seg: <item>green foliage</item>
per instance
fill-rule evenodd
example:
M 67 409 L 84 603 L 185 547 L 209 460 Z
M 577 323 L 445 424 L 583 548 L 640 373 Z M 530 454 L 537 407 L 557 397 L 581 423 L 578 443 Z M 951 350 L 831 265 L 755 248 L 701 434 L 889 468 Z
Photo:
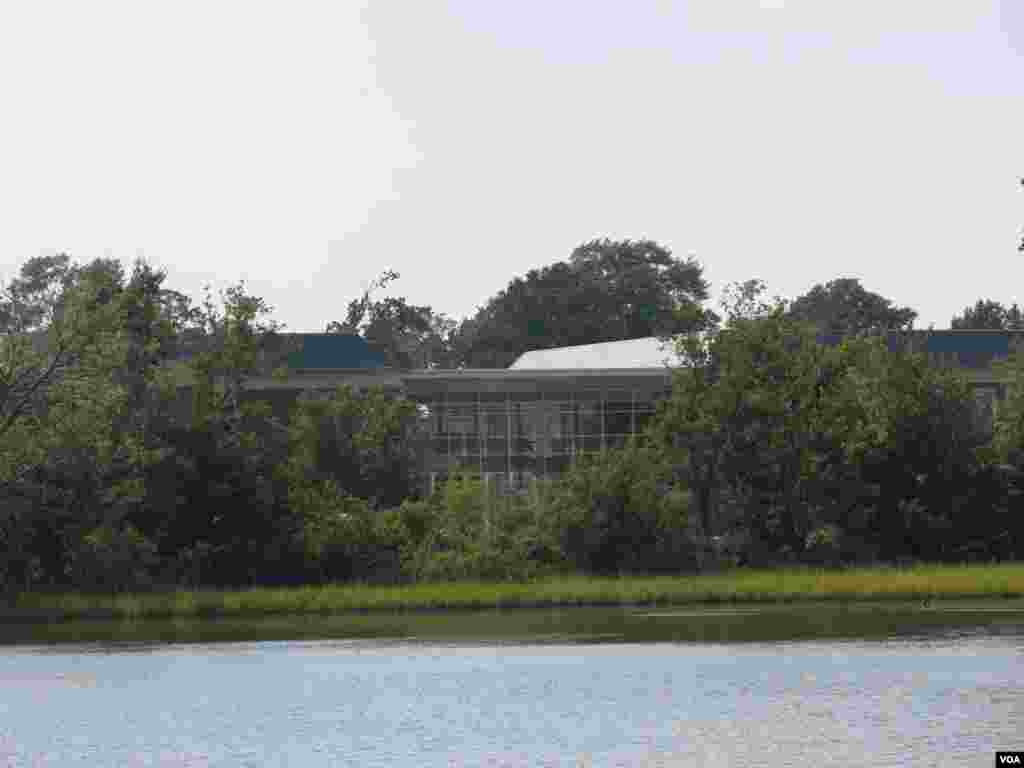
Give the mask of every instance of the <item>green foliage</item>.
M 65 255 L 32 259 L 0 294 L 0 586 L 9 591 L 67 587 L 114 591 L 155 585 L 230 586 L 345 581 L 529 580 L 574 569 L 599 573 L 691 570 L 736 556 L 748 563 L 790 561 L 836 564 L 853 560 L 1005 558 L 1024 550 L 1024 357 L 1006 363 L 1011 395 L 996 420 L 993 445 L 983 445 L 965 381 L 862 335 L 831 349 L 816 344 L 819 316 L 763 299 L 764 284 L 757 279 L 726 289 L 724 328 L 699 303 L 707 293 L 697 264 L 677 261 L 654 243 L 600 241 L 580 247 L 570 260 L 514 282 L 453 337 L 441 316 L 398 299 L 353 301 L 340 332 L 359 332 L 391 347 L 391 360 L 418 366 L 457 353 L 473 365 L 520 353 L 524 338 L 542 346 L 690 331 L 677 339 L 686 362 L 644 441 L 583 458 L 560 479 L 533 483 L 527 496 L 499 497 L 472 475 L 457 474 L 429 498 L 417 498 L 416 464 L 425 437 L 415 404 L 377 389 L 362 393 L 343 387 L 327 399 L 301 398 L 286 429 L 247 384 L 254 375 L 288 376 L 281 364 L 290 351 L 265 303 L 238 285 L 197 307 L 163 286 L 164 274 L 138 262 L 129 274 L 113 259 L 75 265 Z M 182 351 L 190 352 L 191 411 L 178 409 L 177 375 L 167 363 Z M 861 330 L 880 326 L 857 312 L 842 314 Z M 398 276 L 387 272 L 377 288 Z
M 457 323 L 443 314 L 435 313 L 431 307 L 410 305 L 404 297 L 388 297 L 381 300 L 371 300 L 372 291 L 385 287 L 401 276 L 396 272 L 387 269 L 381 277 L 374 281 L 359 299 L 350 301 L 345 320 L 328 322 L 326 332 L 363 336 L 369 343 L 384 352 L 389 365 L 401 368 L 455 367 L 452 339 Z
M 80 589 L 87 591 L 123 591 L 148 586 L 158 562 L 155 545 L 129 524 L 125 526 L 104 525 L 93 530 L 83 537 L 80 545 L 72 555 L 70 567 L 72 582 Z
M 793 319 L 811 323 L 822 333 L 833 334 L 856 334 L 870 331 L 907 329 L 912 327 L 918 312 L 906 307 L 895 307 L 892 301 L 862 287 L 857 278 L 841 278 L 817 285 L 792 303 L 790 310 Z
M 672 487 L 671 468 L 653 445 L 631 440 L 626 447 L 583 456 L 555 483 L 548 524 L 561 549 L 578 569 L 595 573 L 643 572 L 688 570 L 695 565 L 695 549 L 688 529 L 689 495 L 685 490 Z
M 547 500 L 541 490 L 526 498 L 496 496 L 493 491 L 484 487 L 476 475 L 455 472 L 429 500 L 404 503 L 400 511 L 406 543 L 402 547 L 402 563 L 408 578 L 416 581 L 473 580 L 526 580 L 564 569 L 564 560 L 547 527 L 541 523 L 547 518 L 543 507 Z
M 924 357 L 889 351 L 879 338 L 852 338 L 832 349 L 816 343 L 816 328 L 799 320 L 778 300 L 773 308 L 756 300 L 764 286 L 748 282 L 733 302 L 726 327 L 707 340 L 680 339 L 680 346 L 694 363 L 676 373 L 673 396 L 663 407 L 653 429 L 695 494 L 702 530 L 706 536 L 742 530 L 747 559 L 803 559 L 809 546 L 819 548 L 822 527 L 834 525 L 851 552 L 877 556 L 947 557 L 954 543 L 953 527 L 961 523 L 980 485 L 983 437 L 976 428 L 968 386 L 957 375 L 928 367 Z M 730 496 L 730 506 L 719 504 L 722 494 Z
M 416 405 L 411 401 L 390 396 L 379 386 L 359 394 L 348 385 L 338 388 L 330 399 L 301 399 L 296 403 L 289 429 L 292 461 L 296 472 L 331 481 L 345 493 L 367 500 L 374 508 L 396 506 L 405 498 L 413 495 L 416 487 L 415 458 L 420 439 Z
M 654 336 L 666 336 L 695 329 L 695 318 L 685 311 L 706 300 L 708 285 L 702 278 L 702 268 L 695 261 L 674 259 L 669 250 L 649 240 L 627 241 L 594 240 L 575 248 L 568 261 L 561 261 L 515 279 L 475 314 L 461 324 L 453 342 L 467 367 L 504 368 L 523 353 L 530 350 Z M 712 322 L 713 315 L 701 314 L 702 322 Z
M 981 329 L 1004 330 L 1019 330 L 1024 329 L 1024 316 L 1016 303 L 1008 308 L 997 301 L 979 299 L 973 307 L 966 307 L 961 315 L 954 316 L 951 320 L 951 328 L 955 330 Z

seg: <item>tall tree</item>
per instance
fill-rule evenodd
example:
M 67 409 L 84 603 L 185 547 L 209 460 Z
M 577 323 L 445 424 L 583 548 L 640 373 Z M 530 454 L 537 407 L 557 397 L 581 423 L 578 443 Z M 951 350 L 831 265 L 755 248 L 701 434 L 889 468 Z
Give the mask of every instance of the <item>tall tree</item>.
M 25 581 L 24 558 L 4 556 L 19 551 L 32 550 L 50 578 L 66 577 L 78 547 L 101 528 L 114 536 L 100 535 L 106 542 L 119 540 L 124 527 L 119 524 L 141 494 L 141 471 L 150 460 L 148 406 L 159 395 L 158 366 L 167 356 L 174 330 L 163 311 L 163 274 L 138 261 L 129 279 L 118 261 L 98 260 L 81 268 L 62 256 L 30 260 L 9 287 L 1 302 L 6 310 L 0 367 L 0 510 L 0 580 Z
M 460 326 L 455 344 L 465 364 L 474 367 L 506 367 L 521 354 L 531 350 L 655 336 L 668 336 L 693 330 L 699 322 L 692 310 L 708 298 L 708 284 L 703 278 L 703 268 L 692 259 L 681 260 L 672 256 L 670 250 L 650 240 L 613 241 L 605 239 L 585 243 L 574 250 L 567 261 L 560 261 L 516 278 Z M 709 313 L 702 316 L 709 322 L 715 317 Z
M 944 557 L 955 538 L 951 526 L 969 513 L 969 496 L 983 439 L 974 422 L 968 385 L 953 372 L 930 367 L 923 357 L 890 352 L 879 338 L 852 338 L 835 347 L 817 343 L 813 329 L 790 316 L 781 302 L 772 309 L 757 300 L 759 285 L 742 285 L 725 328 L 713 334 L 703 348 L 690 336 L 678 340 L 690 358 L 705 358 L 706 364 L 681 367 L 675 374 L 672 397 L 664 403 L 651 428 L 661 444 L 677 451 L 676 466 L 695 495 L 702 531 L 717 533 L 739 520 L 752 541 L 799 555 L 823 526 L 832 526 L 866 542 L 886 556 Z M 734 504 L 717 505 L 715 497 L 725 491 Z
M 441 313 L 437 313 L 429 306 L 410 305 L 405 297 L 388 297 L 374 300 L 371 294 L 376 290 L 386 288 L 391 282 L 400 278 L 399 272 L 387 270 L 370 285 L 360 298 L 349 302 L 345 320 L 328 322 L 326 332 L 361 336 L 384 353 L 390 365 L 401 368 L 451 367 L 454 363 L 451 348 L 451 339 L 457 323 Z
M 821 333 L 834 334 L 853 334 L 881 330 L 902 330 L 912 328 L 918 313 L 911 308 L 894 306 L 893 302 L 876 293 L 866 290 L 857 278 L 839 278 L 823 285 L 818 283 L 809 291 L 792 302 L 789 308 L 790 317 L 812 323 Z
M 973 307 L 966 307 L 961 315 L 954 316 L 951 321 L 951 328 L 960 330 L 971 329 L 1016 330 L 1024 328 L 1024 316 L 1016 303 L 1008 308 L 997 301 L 979 299 Z

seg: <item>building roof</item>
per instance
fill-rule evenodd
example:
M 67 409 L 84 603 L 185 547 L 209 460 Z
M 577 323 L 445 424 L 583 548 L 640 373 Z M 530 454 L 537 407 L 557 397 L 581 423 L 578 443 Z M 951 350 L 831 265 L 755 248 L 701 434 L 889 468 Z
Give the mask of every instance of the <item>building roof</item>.
M 364 338 L 354 335 L 302 333 L 304 334 L 288 334 L 293 339 L 298 339 L 298 349 L 290 354 L 288 358 L 289 367 L 296 370 L 350 369 L 373 369 L 387 366 L 384 355 L 380 351 L 373 348 Z
M 530 351 L 523 354 L 512 363 L 508 370 L 626 369 L 647 368 L 663 368 L 678 361 L 671 344 L 660 341 L 656 336 L 635 339 Z
M 985 369 L 990 367 L 994 361 L 1006 358 L 1024 339 L 1024 334 L 1018 331 L 992 330 L 916 330 L 906 331 L 891 331 L 886 334 L 886 343 L 891 352 L 902 349 L 922 353 L 931 359 L 963 369 Z M 819 335 L 819 341 L 828 346 L 835 346 L 842 342 L 843 336 L 836 334 Z

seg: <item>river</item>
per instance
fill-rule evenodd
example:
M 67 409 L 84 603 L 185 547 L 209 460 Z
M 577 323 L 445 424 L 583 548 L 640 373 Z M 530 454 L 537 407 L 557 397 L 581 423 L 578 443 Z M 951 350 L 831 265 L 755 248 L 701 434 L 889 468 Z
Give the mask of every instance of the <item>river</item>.
M 1024 749 L 1024 604 L 1004 601 L 984 604 L 816 606 L 715 609 L 581 609 L 201 622 L 77 623 L 30 628 L 0 625 L 0 765 L 23 766 L 445 766 L 992 766 L 996 749 Z

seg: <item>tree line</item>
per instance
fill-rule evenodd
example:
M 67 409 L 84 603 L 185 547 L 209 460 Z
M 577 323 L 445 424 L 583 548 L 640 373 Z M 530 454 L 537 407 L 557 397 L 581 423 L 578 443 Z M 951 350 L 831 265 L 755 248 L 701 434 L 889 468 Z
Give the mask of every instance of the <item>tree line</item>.
M 719 314 L 704 307 L 709 290 L 698 262 L 678 259 L 653 241 L 599 241 L 582 244 L 567 260 L 517 278 L 462 323 L 399 298 L 373 298 L 399 275 L 386 271 L 327 331 L 362 335 L 401 367 L 504 367 L 525 350 L 652 336 L 674 339 L 687 364 L 675 374 L 672 393 L 644 434 L 624 448 L 583 457 L 561 478 L 536 484 L 527 497 L 495 498 L 470 474 L 454 476 L 432 496 L 424 496 L 416 473 L 425 433 L 415 404 L 376 390 L 361 394 L 343 387 L 327 399 L 299 398 L 285 423 L 245 387 L 257 375 L 287 376 L 288 340 L 267 304 L 240 284 L 198 303 L 164 285 L 166 274 L 138 260 L 129 271 L 115 259 L 76 264 L 66 255 L 30 258 L 0 294 L 0 584 L 8 594 L 35 589 L 121 589 L 469 578 L 525 578 L 554 572 L 690 571 L 717 565 L 1013 558 L 1022 550 L 1018 482 L 1024 451 L 1024 366 L 1009 361 L 1010 395 L 990 437 L 977 423 L 970 391 L 953 373 L 930 368 L 921 357 L 887 350 L 875 332 L 910 327 L 917 314 L 845 278 L 817 286 L 794 301 L 766 301 L 758 280 L 731 287 Z M 989 301 L 963 313 L 968 327 L 1011 327 L 1017 315 Z M 192 384 L 184 411 L 173 361 L 184 359 Z M 817 343 L 821 332 L 844 334 L 848 340 L 831 348 Z

